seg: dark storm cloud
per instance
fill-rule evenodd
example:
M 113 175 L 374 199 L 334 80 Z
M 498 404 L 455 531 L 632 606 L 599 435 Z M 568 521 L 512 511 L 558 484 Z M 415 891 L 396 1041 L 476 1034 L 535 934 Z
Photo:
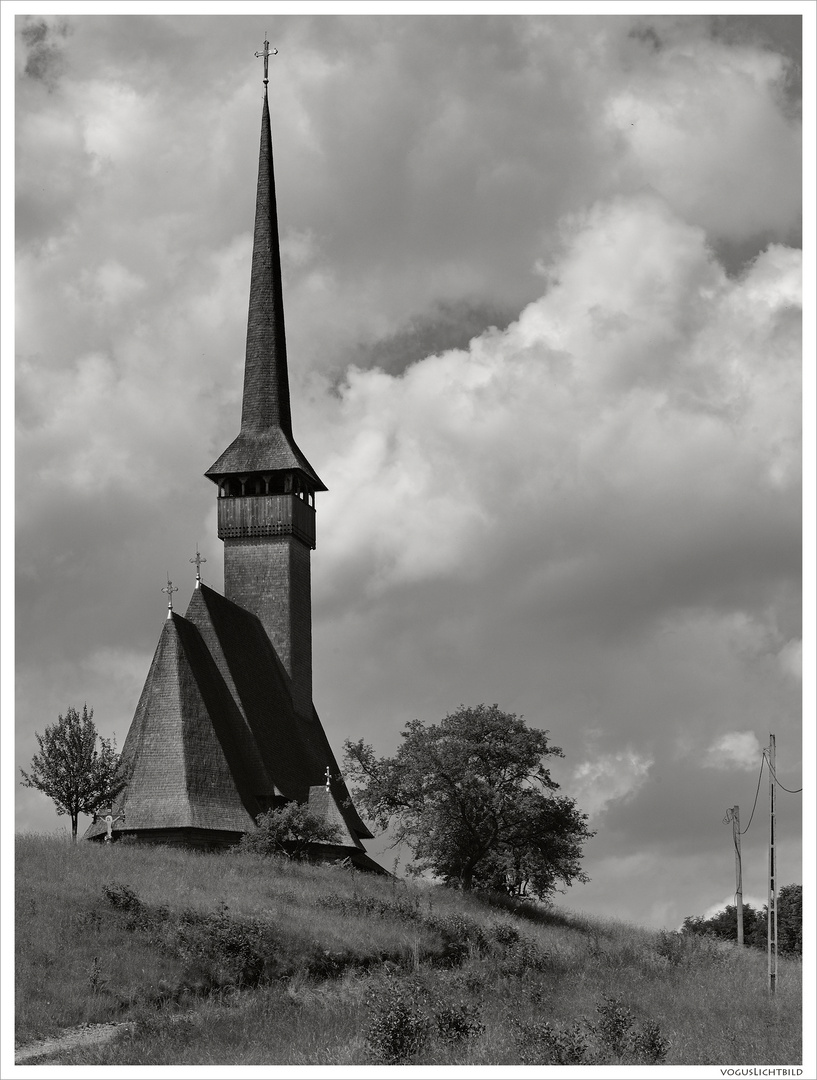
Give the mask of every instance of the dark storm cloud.
M 490 328 L 505 329 L 518 313 L 511 308 L 502 309 L 486 303 L 472 303 L 465 301 L 438 304 L 421 316 L 414 317 L 396 333 L 387 338 L 374 341 L 363 349 L 355 349 L 349 359 L 361 367 L 376 367 L 393 374 L 399 373 L 412 363 L 431 355 L 453 349 L 465 349 L 470 341 Z
M 29 16 L 24 18 L 20 33 L 27 50 L 23 76 L 44 84 L 49 90 L 53 90 L 64 67 L 64 54 L 62 41 L 70 32 L 70 25 L 67 21 L 57 20 L 48 22 Z
M 789 105 L 794 111 L 799 112 L 802 98 L 803 15 L 791 14 L 774 15 L 766 14 L 754 15 L 744 14 L 735 16 L 717 15 L 710 17 L 714 36 L 727 42 L 755 45 L 786 56 L 790 62 L 787 68 L 784 89 Z

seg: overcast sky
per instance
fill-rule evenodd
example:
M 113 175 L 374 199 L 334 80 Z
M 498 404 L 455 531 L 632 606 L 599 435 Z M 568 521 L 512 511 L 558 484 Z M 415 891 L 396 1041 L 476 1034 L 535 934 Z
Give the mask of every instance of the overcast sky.
M 437 721 L 461 704 L 496 703 L 548 732 L 565 753 L 552 772 L 598 830 L 584 858 L 591 880 L 558 900 L 567 907 L 661 927 L 732 901 L 735 868 L 725 810 L 737 802 L 747 823 L 769 732 L 776 733 L 778 777 L 790 789 L 801 787 L 801 221 L 800 20 L 798 16 L 67 15 L 18 17 L 16 53 L 16 766 L 27 766 L 43 727 L 86 700 L 101 732 L 123 744 L 165 618 L 167 571 L 183 613 L 193 587 L 197 543 L 207 584 L 222 589 L 222 546 L 216 535 L 216 489 L 202 475 L 238 432 L 262 95 L 263 32 L 280 53 L 270 61 L 270 91 L 295 437 L 330 490 L 318 497 L 313 590 L 315 704 L 337 754 L 347 737 L 393 753 L 407 720 Z M 766 901 L 767 773 L 744 845 L 744 898 Z M 779 794 L 779 882 L 800 882 L 800 795 Z M 17 829 L 68 829 L 44 795 L 17 786 Z M 389 868 L 394 857 L 380 837 L 367 846 Z

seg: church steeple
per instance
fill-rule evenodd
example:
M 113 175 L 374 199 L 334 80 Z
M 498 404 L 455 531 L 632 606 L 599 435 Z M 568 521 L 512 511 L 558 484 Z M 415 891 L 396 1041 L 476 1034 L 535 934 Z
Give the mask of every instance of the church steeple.
M 291 679 L 295 709 L 303 716 L 312 717 L 311 594 L 309 555 L 315 544 L 315 493 L 327 489 L 294 440 L 292 428 L 280 252 L 269 105 L 266 84 L 269 43 L 264 42 L 265 74 L 241 420 L 240 433 L 205 475 L 218 485 L 218 535 L 224 542 L 225 596 L 258 615 Z
M 263 103 L 244 377 L 240 433 L 205 475 L 216 483 L 231 475 L 266 474 L 288 472 L 300 474 L 307 487 L 313 491 L 327 490 L 293 438 L 284 315 L 280 249 L 272 150 L 271 124 L 266 84 Z
M 283 296 L 269 107 L 266 87 L 263 105 L 252 262 L 241 427 L 241 431 L 258 432 L 277 427 L 291 438 L 292 430 L 283 303 Z
M 91 840 L 111 839 L 111 820 L 132 837 L 145 842 L 182 843 L 209 848 L 235 844 L 264 810 L 296 801 L 341 830 L 338 842 L 310 845 L 311 856 L 349 860 L 355 867 L 385 873 L 366 854 L 360 839 L 373 836 L 355 811 L 312 701 L 311 551 L 315 544 L 315 491 L 326 490 L 293 439 L 282 298 L 281 268 L 267 92 L 269 43 L 265 40 L 263 106 L 241 428 L 237 437 L 206 475 L 218 485 L 218 534 L 224 544 L 224 597 L 201 581 L 201 565 L 206 562 L 196 545 L 196 586 L 184 617 L 173 611 L 173 594 L 179 589 L 167 580 L 168 616 L 121 756 L 128 782 L 106 822 L 96 821 L 85 834 Z

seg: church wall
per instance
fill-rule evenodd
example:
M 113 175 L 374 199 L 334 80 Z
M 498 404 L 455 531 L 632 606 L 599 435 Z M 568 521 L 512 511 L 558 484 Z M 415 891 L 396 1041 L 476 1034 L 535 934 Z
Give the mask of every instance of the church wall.
M 292 536 L 224 539 L 225 596 L 258 615 L 293 683 L 293 701 L 297 711 L 308 717 L 312 715 L 312 652 L 310 548 Z

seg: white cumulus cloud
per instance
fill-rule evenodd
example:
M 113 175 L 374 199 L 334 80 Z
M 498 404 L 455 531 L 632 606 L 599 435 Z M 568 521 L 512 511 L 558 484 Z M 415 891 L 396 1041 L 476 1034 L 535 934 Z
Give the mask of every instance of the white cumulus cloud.
M 750 731 L 735 731 L 726 733 L 712 743 L 706 752 L 703 762 L 705 767 L 716 769 L 727 769 L 736 768 L 746 771 L 756 769 L 760 761 L 761 747 L 756 735 Z
M 602 814 L 611 803 L 633 798 L 644 785 L 654 762 L 652 758 L 629 749 L 624 751 L 603 755 L 579 764 L 574 771 L 570 791 L 575 792 L 578 805 L 591 816 Z

